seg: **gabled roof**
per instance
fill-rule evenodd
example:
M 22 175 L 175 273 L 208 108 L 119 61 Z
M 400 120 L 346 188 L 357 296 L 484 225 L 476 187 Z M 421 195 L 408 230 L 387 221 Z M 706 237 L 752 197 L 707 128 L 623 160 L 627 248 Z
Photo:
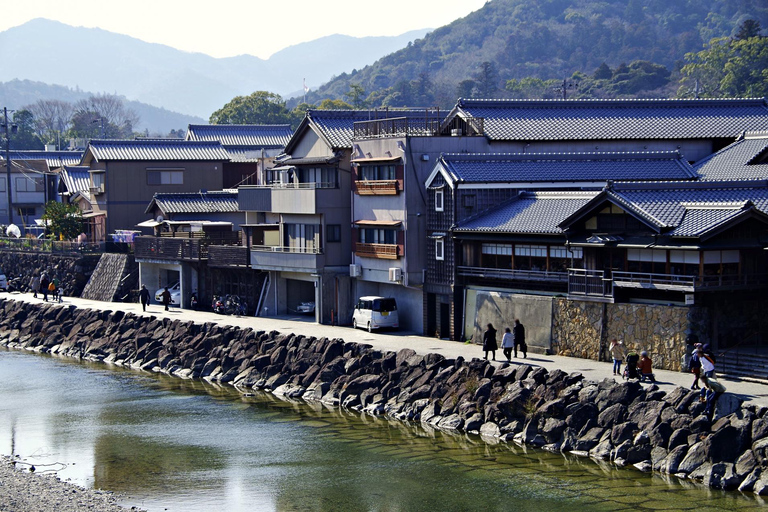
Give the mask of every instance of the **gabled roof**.
M 489 233 L 554 234 L 562 234 L 563 230 L 557 225 L 563 220 L 581 208 L 596 196 L 599 192 L 522 192 L 519 196 L 498 207 L 478 214 L 465 220 L 457 225 L 454 231 L 458 233 L 480 232 Z
M 582 208 L 560 223 L 560 227 L 565 228 L 582 218 L 592 214 L 594 209 L 609 201 L 621 207 L 657 231 L 670 236 L 691 237 L 703 237 L 719 226 L 739 218 L 747 211 L 751 211 L 750 215 L 768 215 L 768 181 L 757 181 L 649 183 L 628 183 L 618 184 L 608 187 Z
M 491 140 L 525 141 L 542 140 L 678 139 L 736 138 L 743 131 L 767 129 L 768 125 L 768 105 L 765 99 L 672 99 L 588 100 L 501 100 L 459 99 L 446 121 L 450 121 L 454 116 L 484 118 L 484 133 Z
M 324 140 L 328 147 L 334 150 L 345 149 L 351 149 L 355 122 L 402 117 L 424 118 L 428 109 L 346 110 L 336 110 L 308 109 L 304 118 L 286 146 L 285 153 L 290 154 L 303 135 L 306 129 L 310 126 Z
M 77 165 L 81 160 L 83 153 L 82 151 L 49 151 L 29 150 L 18 151 L 10 151 L 10 160 L 46 160 L 49 169 L 54 169 L 62 167 L 65 165 Z
M 164 215 L 176 213 L 229 213 L 239 211 L 237 190 L 223 190 L 219 191 L 176 193 L 155 193 L 145 212 L 150 214 L 157 207 Z
M 220 141 L 222 145 L 226 147 L 235 146 L 251 148 L 282 148 L 287 144 L 292 134 L 291 125 L 235 125 L 224 124 L 220 125 L 188 125 L 186 140 L 201 141 Z
M 61 180 L 59 186 L 59 192 L 73 195 L 79 192 L 83 192 L 88 193 L 90 186 L 90 178 L 89 167 L 85 166 L 64 166 L 61 171 L 60 176 Z
M 433 172 L 427 180 L 427 187 L 438 171 L 442 172 L 449 183 L 530 183 L 553 182 L 604 182 L 608 180 L 623 181 L 660 180 L 677 180 L 694 179 L 696 175 L 686 160 L 676 150 L 665 152 L 579 153 L 551 153 L 461 154 L 445 154 L 440 157 Z
M 749 132 L 730 145 L 700 161 L 694 166 L 694 170 L 702 180 L 740 180 L 763 179 L 768 178 L 768 131 Z
M 80 163 L 86 166 L 91 160 L 102 161 L 229 161 L 229 156 L 219 141 L 190 141 L 175 139 L 142 139 L 140 140 L 90 140 Z

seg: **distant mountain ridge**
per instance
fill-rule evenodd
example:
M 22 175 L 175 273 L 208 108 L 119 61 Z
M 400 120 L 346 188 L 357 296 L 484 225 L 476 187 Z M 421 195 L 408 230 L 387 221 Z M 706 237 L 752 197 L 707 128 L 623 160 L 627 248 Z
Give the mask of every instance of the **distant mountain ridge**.
M 413 31 L 394 37 L 353 38 L 349 36 L 334 35 L 289 47 L 276 53 L 267 60 L 248 55 L 225 58 L 215 58 L 199 53 L 184 52 L 164 45 L 147 43 L 131 37 L 93 28 L 74 27 L 54 21 L 39 18 L 0 33 L 0 82 L 16 79 L 62 85 L 94 92 L 113 93 L 166 109 L 207 119 L 210 114 L 235 96 L 249 94 L 257 90 L 266 90 L 284 95 L 301 90 L 304 77 L 309 87 L 324 83 L 335 75 L 369 64 L 373 60 L 405 46 L 408 42 L 424 35 L 429 29 Z
M 60 85 L 54 85 L 26 80 L 19 80 L 15 79 L 8 82 L 0 83 L 0 104 L 14 110 L 20 109 L 35 102 L 39 99 L 56 99 L 71 103 L 90 97 L 96 93 L 70 88 Z M 151 134 L 165 135 L 172 130 L 186 129 L 189 124 L 207 123 L 207 119 L 175 112 L 136 101 L 127 100 L 123 97 L 126 107 L 132 109 L 139 115 L 140 120 L 138 125 L 134 127 L 135 131 L 142 132 L 146 130 Z

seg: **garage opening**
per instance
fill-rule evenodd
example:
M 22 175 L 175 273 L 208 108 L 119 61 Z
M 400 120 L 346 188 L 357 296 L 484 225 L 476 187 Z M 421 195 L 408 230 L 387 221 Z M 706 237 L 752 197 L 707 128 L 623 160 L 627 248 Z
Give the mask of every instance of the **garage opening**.
M 287 295 L 286 300 L 286 304 L 288 312 L 294 314 L 314 314 L 315 304 L 315 286 L 314 282 L 303 281 L 291 279 L 286 279 L 286 289 Z

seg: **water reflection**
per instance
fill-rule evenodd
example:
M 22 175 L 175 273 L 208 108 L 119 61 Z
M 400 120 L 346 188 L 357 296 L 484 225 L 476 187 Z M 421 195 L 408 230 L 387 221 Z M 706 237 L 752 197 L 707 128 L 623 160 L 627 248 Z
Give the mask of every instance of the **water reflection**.
M 70 465 L 59 474 L 78 483 L 125 493 L 125 505 L 139 505 L 151 510 L 318 511 L 520 510 L 572 511 L 576 506 L 588 510 L 691 510 L 705 505 L 717 510 L 748 510 L 762 505 L 755 498 L 704 489 L 700 486 L 657 475 L 648 475 L 603 463 L 511 445 L 487 443 L 476 436 L 452 434 L 394 420 L 332 409 L 322 404 L 280 400 L 264 392 L 245 397 L 228 387 L 45 357 L 0 351 L 0 453 L 16 452 L 43 462 L 64 461 Z

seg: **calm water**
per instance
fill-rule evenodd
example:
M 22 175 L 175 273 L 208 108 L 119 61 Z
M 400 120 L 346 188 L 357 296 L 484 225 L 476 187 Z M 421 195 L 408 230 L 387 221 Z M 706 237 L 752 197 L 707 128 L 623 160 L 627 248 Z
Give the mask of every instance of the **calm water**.
M 58 469 L 59 476 L 84 486 L 113 490 L 125 495 L 124 506 L 138 505 L 152 511 L 383 511 L 520 510 L 525 511 L 626 510 L 757 510 L 764 503 L 753 497 L 708 490 L 698 486 L 575 458 L 503 444 L 489 446 L 476 436 L 450 435 L 412 425 L 331 410 L 323 406 L 281 401 L 265 394 L 244 398 L 229 388 L 155 375 L 0 349 L 0 454 L 15 453 L 36 464 L 39 471 Z

